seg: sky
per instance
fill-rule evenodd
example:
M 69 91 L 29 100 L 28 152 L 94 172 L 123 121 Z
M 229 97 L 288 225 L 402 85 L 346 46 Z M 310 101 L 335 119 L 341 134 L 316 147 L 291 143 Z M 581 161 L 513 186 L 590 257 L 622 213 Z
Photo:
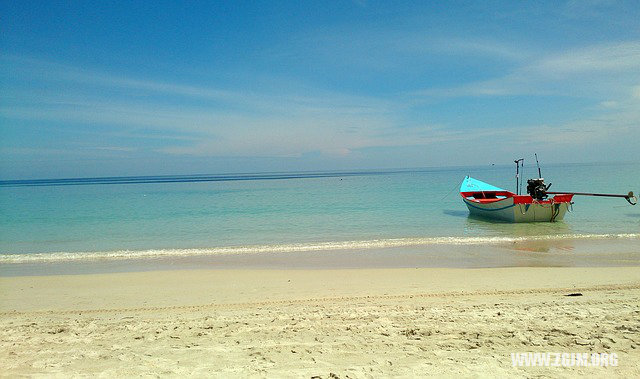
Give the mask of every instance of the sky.
M 514 158 L 539 156 L 544 163 L 640 161 L 640 1 L 180 1 L 0 1 L 0 179 L 366 169 L 512 164 Z

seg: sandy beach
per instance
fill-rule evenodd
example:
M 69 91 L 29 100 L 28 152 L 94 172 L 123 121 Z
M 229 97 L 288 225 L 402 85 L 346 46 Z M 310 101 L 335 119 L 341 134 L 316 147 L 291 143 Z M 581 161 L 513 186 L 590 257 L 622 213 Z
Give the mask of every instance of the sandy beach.
M 552 377 L 597 376 L 640 377 L 640 267 L 614 267 L 608 268 L 390 269 L 330 270 L 184 270 L 81 275 L 0 277 L 0 360 L 3 376 L 36 375 L 56 376 L 91 375 L 111 376 L 152 375 L 208 375 L 220 377 L 330 377 L 431 376 L 435 375 Z M 585 353 L 617 353 L 616 367 L 513 367 L 511 352 Z

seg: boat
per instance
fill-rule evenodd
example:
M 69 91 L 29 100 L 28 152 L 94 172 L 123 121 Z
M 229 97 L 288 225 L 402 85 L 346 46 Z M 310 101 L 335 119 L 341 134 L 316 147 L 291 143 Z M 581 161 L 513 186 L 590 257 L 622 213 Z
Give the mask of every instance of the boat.
M 513 223 L 528 222 L 553 222 L 562 220 L 567 212 L 571 210 L 573 204 L 572 200 L 574 195 L 623 198 L 631 205 L 637 205 L 637 200 L 632 191 L 625 195 L 619 194 L 611 194 L 572 192 L 552 192 L 548 191 L 551 185 L 544 182 L 536 154 L 536 162 L 538 169 L 538 178 L 527 179 L 527 195 L 521 194 L 523 184 L 520 180 L 520 169 L 523 165 L 524 158 L 515 160 L 516 166 L 516 193 L 511 192 L 468 176 L 464 178 L 460 187 L 460 194 L 471 215 L 494 220 Z
M 536 199 L 530 195 L 520 195 L 492 185 L 466 175 L 460 187 L 460 194 L 471 215 L 506 222 L 552 222 L 562 220 L 571 207 L 573 194 L 558 194 L 548 199 Z

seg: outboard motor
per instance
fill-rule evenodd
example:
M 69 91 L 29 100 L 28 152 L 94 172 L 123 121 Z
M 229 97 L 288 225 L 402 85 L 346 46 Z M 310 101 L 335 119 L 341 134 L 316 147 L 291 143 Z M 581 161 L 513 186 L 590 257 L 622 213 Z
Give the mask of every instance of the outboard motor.
M 527 184 L 527 192 L 532 198 L 536 200 L 541 201 L 547 198 L 548 196 L 546 192 L 552 184 L 545 185 L 543 178 L 537 178 L 535 179 L 528 179 Z

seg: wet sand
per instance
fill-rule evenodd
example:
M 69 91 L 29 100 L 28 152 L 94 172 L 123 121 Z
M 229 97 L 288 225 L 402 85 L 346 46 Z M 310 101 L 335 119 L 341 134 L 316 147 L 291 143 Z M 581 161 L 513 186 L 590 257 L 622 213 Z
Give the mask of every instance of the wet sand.
M 355 249 L 351 248 L 330 250 L 304 250 L 292 252 L 262 252 L 209 254 L 207 249 L 189 249 L 170 251 L 167 255 L 151 256 L 143 259 L 127 257 L 126 252 L 122 255 L 126 258 L 89 258 L 92 253 L 86 253 L 83 259 L 64 259 L 40 262 L 36 260 L 17 264 L 0 262 L 0 276 L 88 274 L 123 272 L 206 269 L 298 270 L 331 269 L 437 268 L 544 267 L 591 267 L 640 266 L 640 238 L 568 238 L 526 239 L 500 243 L 456 244 L 447 243 L 377 248 Z M 97 256 L 108 255 L 108 252 L 98 252 Z M 30 256 L 25 253 L 22 258 Z

